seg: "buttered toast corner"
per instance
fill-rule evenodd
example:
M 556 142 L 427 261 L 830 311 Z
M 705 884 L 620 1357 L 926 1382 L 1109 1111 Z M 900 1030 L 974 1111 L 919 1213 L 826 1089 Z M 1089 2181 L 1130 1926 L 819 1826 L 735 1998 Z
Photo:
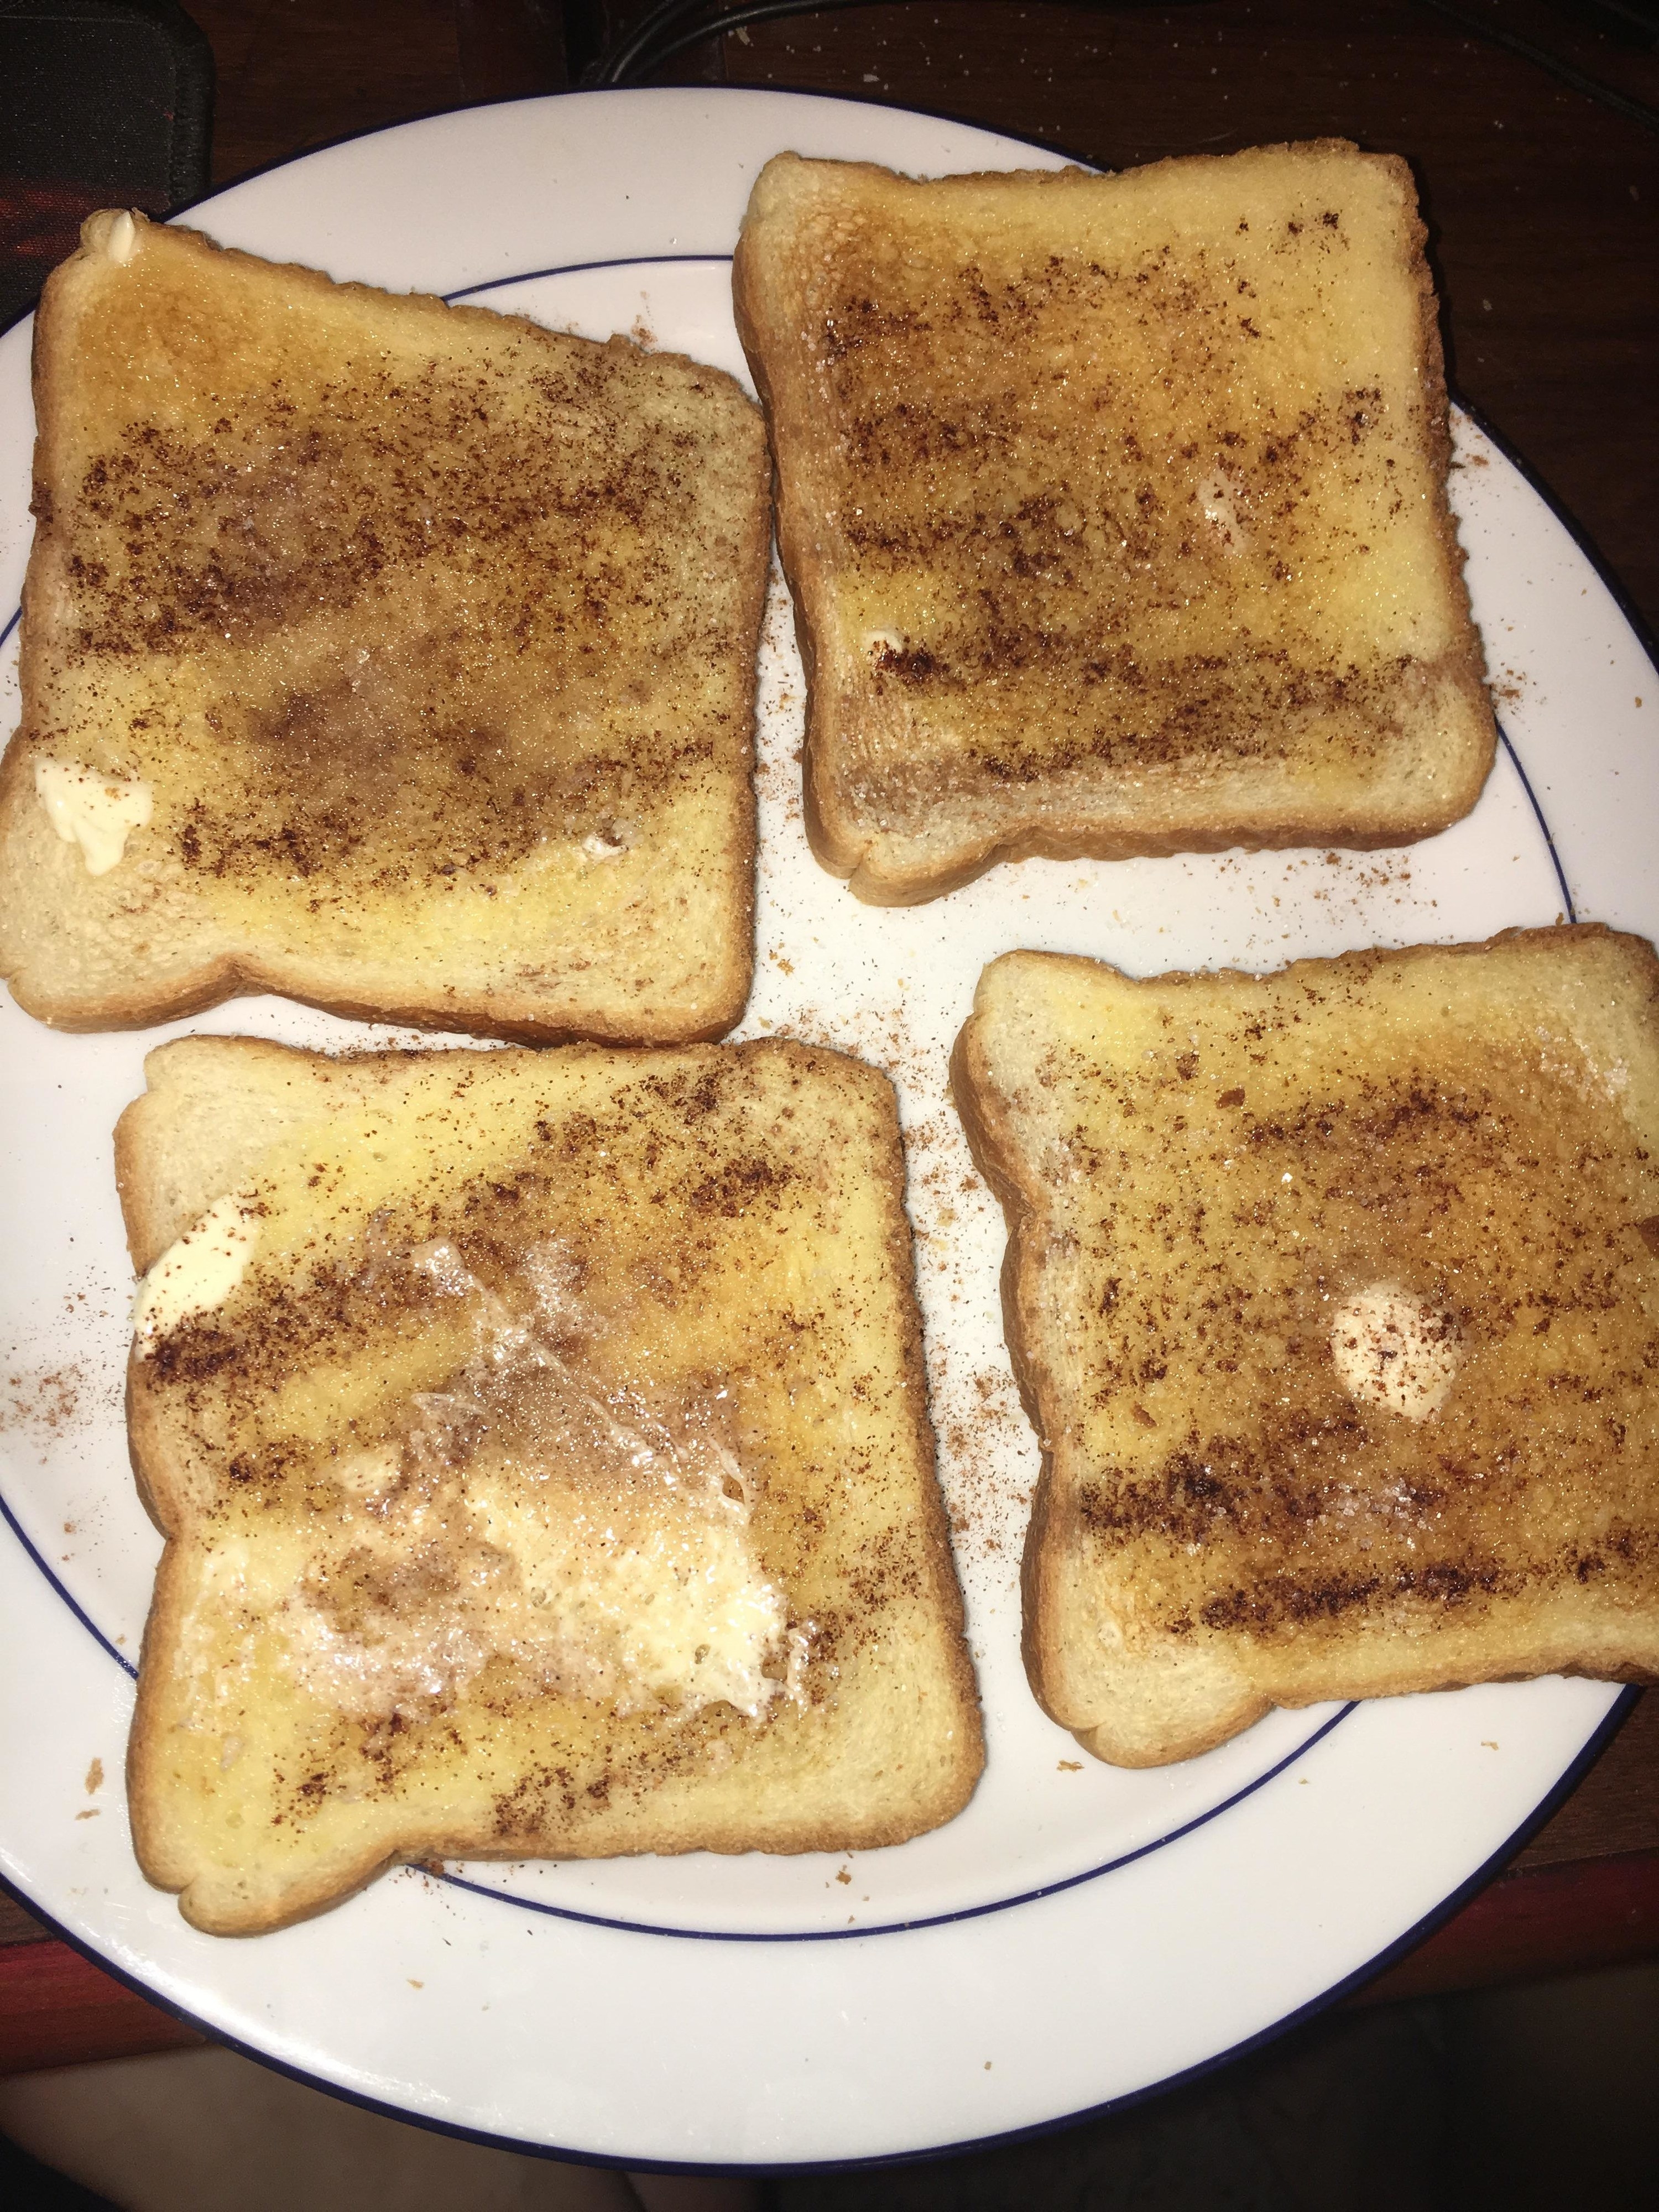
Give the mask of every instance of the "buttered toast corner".
M 1632 1682 L 1659 1676 L 1659 963 L 1645 942 L 1586 926 L 1510 933 L 1482 945 L 1304 960 L 1273 975 L 1174 974 L 1137 981 L 1093 961 L 1017 951 L 987 968 L 954 1060 L 954 1087 L 970 1139 L 1008 1214 L 1006 1333 L 1045 1459 L 1024 1560 L 1027 1671 L 1044 1707 L 1102 1759 L 1154 1765 L 1218 1745 L 1272 1708 L 1561 1673 Z
M 35 537 L 23 599 L 21 726 L 0 769 L 0 970 L 29 1012 L 67 1029 L 142 1026 L 247 991 L 275 991 L 344 1013 L 525 1039 L 679 1042 L 722 1035 L 746 1003 L 752 962 L 754 689 L 769 542 L 768 461 L 761 415 L 730 376 L 678 356 L 556 334 L 523 319 L 279 267 L 133 215 L 100 214 L 47 285 L 35 326 Z
M 205 1930 L 256 1933 L 325 1906 L 396 1859 L 871 1849 L 947 1821 L 968 1801 L 982 1764 L 980 1714 L 933 1455 L 895 1098 L 885 1078 L 844 1055 L 779 1042 L 632 1054 L 593 1048 L 331 1059 L 257 1042 L 198 1037 L 159 1048 L 117 1132 L 118 1176 L 140 1288 L 128 1384 L 133 1463 L 167 1540 L 146 1635 L 128 1771 L 133 1830 L 143 1869 Z
M 1113 177 L 1070 171 L 908 179 L 872 166 L 777 156 L 756 182 L 733 269 L 737 320 L 768 415 L 777 470 L 779 537 L 809 675 L 805 807 L 816 851 L 862 898 L 895 903 L 937 896 L 1002 860 L 1295 845 L 1397 844 L 1441 830 L 1474 806 L 1492 761 L 1496 734 L 1445 489 L 1449 451 L 1441 349 L 1414 191 L 1405 162 L 1328 141 L 1169 161 Z

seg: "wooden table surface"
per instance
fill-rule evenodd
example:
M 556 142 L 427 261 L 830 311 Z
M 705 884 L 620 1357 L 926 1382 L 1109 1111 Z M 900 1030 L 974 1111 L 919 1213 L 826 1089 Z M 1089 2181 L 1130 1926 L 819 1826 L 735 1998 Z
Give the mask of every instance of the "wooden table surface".
M 1108 167 L 1273 140 L 1338 134 L 1413 161 L 1430 226 L 1453 383 L 1567 512 L 1650 635 L 1659 629 L 1659 134 L 1466 27 L 1468 21 L 1536 46 L 1618 94 L 1659 109 L 1659 57 L 1598 32 L 1568 0 L 1461 0 L 1451 10 L 1419 0 L 1207 0 L 1165 8 L 919 0 L 914 5 L 863 5 L 753 27 L 696 48 L 646 81 L 738 84 L 831 92 L 933 111 L 1029 137 Z M 343 136 L 455 106 L 562 88 L 568 76 L 556 0 L 187 0 L 217 58 L 215 183 Z M 1367 2002 L 1528 1977 L 1659 1954 L 1659 1692 L 1646 1697 L 1578 1789 L 1494 1884 L 1364 1993 Z M 0 2072 L 166 2047 L 196 2039 L 0 1899 Z M 579 61 L 601 35 L 641 16 L 640 0 L 584 0 L 568 26 Z

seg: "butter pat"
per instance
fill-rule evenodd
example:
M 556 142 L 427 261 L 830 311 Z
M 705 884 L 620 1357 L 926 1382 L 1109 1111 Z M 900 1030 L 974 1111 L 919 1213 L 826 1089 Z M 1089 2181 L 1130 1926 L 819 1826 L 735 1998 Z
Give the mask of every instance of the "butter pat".
M 1340 1380 L 1357 1402 L 1383 1407 L 1414 1422 L 1423 1422 L 1439 1410 L 1450 1391 L 1460 1358 L 1453 1321 L 1405 1291 L 1387 1285 L 1375 1285 L 1347 1301 L 1333 1319 L 1330 1338 L 1332 1357 Z
M 130 832 L 149 823 L 153 811 L 150 784 L 140 780 L 125 781 L 103 776 L 82 763 L 41 757 L 34 762 L 34 790 L 58 836 L 64 842 L 79 846 L 88 873 L 96 878 L 108 872 L 121 861 Z
M 89 218 L 83 232 L 83 242 L 87 250 L 100 254 L 117 266 L 129 266 L 139 249 L 139 228 L 133 214 L 126 210 L 107 210 L 100 211 Z
M 222 1198 L 158 1259 L 143 1279 L 134 1304 L 133 1325 L 141 1352 L 148 1354 L 158 1340 L 194 1314 L 216 1310 L 242 1280 L 258 1240 L 259 1226 L 252 1193 L 240 1192 Z
M 523 1619 L 514 1624 L 518 1654 L 554 1677 L 561 1687 L 627 1711 L 666 1700 L 690 1711 L 722 1701 L 757 1719 L 791 1686 L 805 1657 L 805 1639 L 790 1636 L 787 1600 L 759 1569 L 744 1508 L 714 1490 L 647 1487 L 645 1497 L 608 1496 L 601 1510 L 542 1511 L 502 1488 L 475 1485 L 468 1502 L 489 1543 L 518 1564 Z

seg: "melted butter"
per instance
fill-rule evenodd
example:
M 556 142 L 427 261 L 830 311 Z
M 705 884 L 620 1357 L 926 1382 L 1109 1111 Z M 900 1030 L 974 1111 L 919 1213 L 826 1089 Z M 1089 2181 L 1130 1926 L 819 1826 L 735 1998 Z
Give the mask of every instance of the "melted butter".
M 478 1485 L 469 1502 L 486 1541 L 514 1560 L 519 1568 L 510 1630 L 514 1653 L 559 1688 L 626 1710 L 639 1705 L 673 1704 L 692 1710 L 722 1701 L 756 1719 L 767 1711 L 805 1661 L 805 1638 L 790 1631 L 784 1595 L 757 1570 L 744 1503 L 704 1486 L 631 1499 L 607 1514 L 579 1508 L 567 1516 L 552 1498 L 526 1497 L 505 1486 Z M 782 1659 L 783 1674 L 766 1671 Z
M 149 1354 L 158 1340 L 193 1315 L 216 1310 L 240 1283 L 258 1242 L 260 1225 L 252 1194 L 244 1191 L 222 1196 L 152 1265 L 138 1287 L 131 1319 L 141 1353 Z
M 349 1460 L 335 1476 L 345 1496 L 279 1615 L 300 1674 L 314 1696 L 361 1717 L 441 1705 L 501 1663 L 546 1692 L 597 1702 L 619 1713 L 661 1708 L 688 1713 L 724 1702 L 753 1720 L 799 1698 L 811 1632 L 793 1623 L 786 1593 L 763 1571 L 752 1532 L 750 1489 L 712 1405 L 653 1406 L 631 1389 L 604 1390 L 571 1348 L 582 1319 L 568 1268 L 556 1245 L 534 1246 L 524 1259 L 518 1299 L 485 1291 L 445 1241 L 375 1261 L 426 1273 L 441 1293 L 474 1305 L 474 1350 L 449 1389 L 416 1396 L 392 1445 Z
M 1379 1283 L 1346 1301 L 1334 1316 L 1330 1334 L 1331 1353 L 1340 1380 L 1356 1401 L 1390 1410 L 1413 1422 L 1425 1421 L 1440 1409 L 1449 1392 L 1460 1362 L 1455 1329 L 1450 1320 L 1402 1291 Z
M 1248 535 L 1246 515 L 1249 495 L 1247 487 L 1240 478 L 1224 471 L 1216 470 L 1202 480 L 1194 495 L 1205 521 L 1215 531 L 1224 551 L 1242 554 Z
M 153 795 L 150 784 L 142 780 L 125 780 L 104 776 L 82 763 L 40 757 L 34 763 L 34 791 L 61 841 L 79 847 L 88 874 L 96 878 L 112 871 L 122 860 L 131 830 L 145 826 L 152 817 Z

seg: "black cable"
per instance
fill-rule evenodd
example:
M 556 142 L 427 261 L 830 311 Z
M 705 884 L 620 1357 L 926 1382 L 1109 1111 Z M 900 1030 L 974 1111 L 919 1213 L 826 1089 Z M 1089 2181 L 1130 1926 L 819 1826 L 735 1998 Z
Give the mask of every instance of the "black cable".
M 644 48 L 647 47 L 658 31 L 680 17 L 702 11 L 712 0 L 662 0 L 634 28 L 603 49 L 583 73 L 581 81 L 586 86 L 611 87 L 621 85 Z
M 672 30 L 680 21 L 718 5 L 718 0 L 664 0 L 635 26 L 602 52 L 581 75 L 584 86 L 619 87 L 634 75 L 648 73 L 685 48 L 753 21 L 860 5 L 903 4 L 903 0 L 754 0 L 754 3 L 714 15 L 702 26 L 680 33 L 661 47 L 655 44 L 659 33 Z M 1059 0 L 1059 4 L 1093 8 L 1148 7 L 1161 3 L 1161 0 Z M 1200 5 L 1200 0 L 1163 0 L 1161 4 Z
M 853 7 L 903 3 L 903 0 L 750 0 L 737 8 L 715 12 L 704 22 L 680 29 L 686 18 L 704 14 L 718 0 L 663 0 L 636 27 L 605 51 L 584 75 L 586 84 L 612 88 L 651 72 L 690 47 L 750 24 Z M 1650 131 L 1659 134 L 1659 111 L 1608 86 L 1529 40 L 1473 15 L 1445 0 L 1419 0 L 1421 3 L 1473 36 L 1513 52 L 1549 73 L 1578 94 L 1607 107 Z
M 1659 133 L 1659 111 L 1585 75 L 1574 66 L 1519 34 L 1504 30 L 1442 0 L 1419 0 L 1421 3 L 1468 32 L 1533 62 L 1577 92 L 1626 116 L 1650 131 Z
M 618 86 L 636 66 L 641 75 L 653 70 L 687 48 L 754 22 L 832 9 L 889 4 L 890 0 L 760 0 L 720 13 L 704 24 L 678 33 L 660 44 L 653 44 L 647 33 L 659 21 L 666 30 L 677 17 L 702 10 L 709 0 L 665 0 L 618 52 L 614 62 L 603 55 L 596 67 L 595 83 Z

